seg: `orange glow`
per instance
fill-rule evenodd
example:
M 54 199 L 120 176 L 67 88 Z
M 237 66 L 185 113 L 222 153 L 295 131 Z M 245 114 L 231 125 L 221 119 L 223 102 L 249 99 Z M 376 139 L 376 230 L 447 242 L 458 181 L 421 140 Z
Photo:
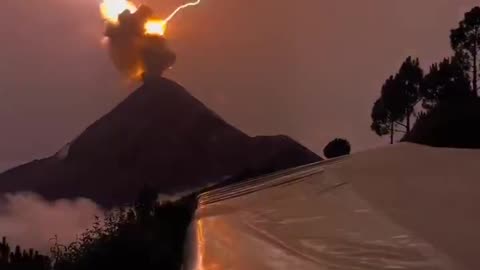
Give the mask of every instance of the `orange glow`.
M 145 34 L 150 35 L 155 35 L 162 36 L 165 34 L 167 26 L 166 22 L 163 20 L 150 20 L 146 22 L 145 27 Z
M 122 13 L 127 10 L 133 13 L 137 11 L 137 7 L 131 2 L 127 0 L 103 0 L 103 1 L 100 6 L 100 10 L 103 18 L 107 21 L 111 23 L 117 23 L 118 21 L 118 16 Z
M 198 270 L 204 270 L 204 256 L 206 248 L 205 246 L 204 233 L 203 224 L 201 219 L 197 220 L 197 225 L 196 229 L 197 229 L 196 233 L 197 241 L 197 252 L 196 257 L 197 255 L 195 269 Z
M 145 70 L 144 70 L 143 66 L 139 65 L 135 68 L 137 69 L 131 74 L 131 78 L 135 80 L 141 80 L 143 75 L 144 75 Z

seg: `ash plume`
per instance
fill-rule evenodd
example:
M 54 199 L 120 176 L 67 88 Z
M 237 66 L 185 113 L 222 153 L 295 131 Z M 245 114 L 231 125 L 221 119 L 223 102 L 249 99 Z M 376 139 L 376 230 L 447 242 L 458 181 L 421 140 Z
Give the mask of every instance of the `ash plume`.
M 165 70 L 171 67 L 175 63 L 176 55 L 168 47 L 166 37 L 159 35 L 155 35 L 145 34 L 145 23 L 153 17 L 153 10 L 144 5 L 139 7 L 137 11 L 133 13 L 127 10 L 120 14 L 116 23 L 107 22 L 106 27 L 105 35 L 108 39 L 108 46 L 113 63 L 121 73 L 131 79 L 138 80 L 145 79 L 145 77 L 152 77 L 161 76 Z

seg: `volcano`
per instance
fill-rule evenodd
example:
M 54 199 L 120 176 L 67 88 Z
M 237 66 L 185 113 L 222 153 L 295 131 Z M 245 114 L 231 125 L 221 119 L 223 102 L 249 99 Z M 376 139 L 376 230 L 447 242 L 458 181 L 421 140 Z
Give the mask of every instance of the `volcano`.
M 104 206 L 113 206 L 132 202 L 140 190 L 146 186 L 152 187 L 163 193 L 171 193 L 204 186 L 244 175 L 252 176 L 322 160 L 317 155 L 288 137 L 284 136 L 262 137 L 251 137 L 230 125 L 203 104 L 177 83 L 164 78 L 147 79 L 143 85 L 129 96 L 109 113 L 98 120 L 89 127 L 73 141 L 53 156 L 31 162 L 8 171 L 0 175 L 0 193 L 7 193 L 28 191 L 37 193 L 50 200 L 81 197 L 89 198 Z

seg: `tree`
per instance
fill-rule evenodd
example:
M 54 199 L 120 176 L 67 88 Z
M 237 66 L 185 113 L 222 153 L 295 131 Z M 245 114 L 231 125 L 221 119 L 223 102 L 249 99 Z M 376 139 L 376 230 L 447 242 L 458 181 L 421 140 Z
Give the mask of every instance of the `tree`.
M 406 121 L 406 133 L 410 132 L 411 128 L 411 117 L 414 112 L 415 105 L 419 102 L 420 98 L 420 90 L 424 76 L 418 58 L 407 57 L 407 58 L 402 64 L 398 73 L 395 78 L 398 89 L 399 93 L 394 97 L 397 99 L 392 101 L 395 102 L 400 106 L 399 110 L 402 110 Z
M 327 144 L 323 151 L 324 151 L 324 156 L 329 159 L 347 155 L 349 155 L 351 151 L 351 146 L 350 144 L 347 140 L 343 139 L 337 138 Z
M 157 190 L 150 186 L 146 185 L 140 191 L 135 202 L 135 210 L 140 220 L 143 220 L 147 218 L 152 215 L 154 210 L 157 203 L 158 195 L 159 194 Z
M 455 56 L 451 58 L 446 58 L 439 63 L 436 63 L 431 66 L 429 72 L 425 77 L 421 89 L 421 95 L 423 98 L 423 107 L 428 110 L 430 110 L 439 103 L 449 100 L 456 100 L 471 97 L 473 96 L 469 79 L 467 75 L 463 70 L 461 60 L 462 59 Z
M 20 246 L 16 246 L 15 250 L 11 250 L 10 246 L 7 242 L 5 236 L 0 243 L 0 269 L 4 269 L 9 270 L 9 269 L 16 270 L 26 269 L 31 270 L 44 270 L 51 269 L 51 263 L 50 259 L 46 256 L 40 255 L 38 251 L 34 251 L 33 249 L 26 250 L 22 250 Z
M 452 49 L 465 60 L 464 71 L 467 72 L 471 72 L 471 78 L 472 92 L 478 97 L 478 57 L 480 41 L 480 7 L 474 7 L 471 11 L 467 12 L 457 28 L 452 30 L 450 35 L 451 45 Z
M 382 99 L 380 97 L 374 104 L 371 115 L 372 121 L 371 129 L 379 136 L 383 136 L 389 134 L 393 136 L 394 132 L 390 132 L 394 122 L 390 117 L 390 112 L 386 109 Z
M 164 202 L 160 204 L 157 200 L 153 198 L 151 189 L 147 187 L 138 196 L 140 202 L 114 210 L 106 215 L 102 222 L 95 222 L 92 228 L 87 230 L 73 243 L 64 248 L 55 248 L 53 270 L 126 269 L 161 269 L 170 270 L 182 269 L 185 249 L 184 244 L 186 240 L 188 226 L 192 221 L 197 202 L 195 193 L 173 202 Z M 138 213 L 137 209 L 144 213 Z
M 390 143 L 393 144 L 395 132 L 410 132 L 411 126 L 411 117 L 414 113 L 415 105 L 421 100 L 420 89 L 423 79 L 423 71 L 420 67 L 419 60 L 408 56 L 401 66 L 398 73 L 394 76 L 390 76 L 386 81 L 382 87 L 381 96 L 375 103 L 372 110 L 372 123 L 371 128 L 377 135 L 382 136 L 390 134 Z M 404 128 L 404 130 L 397 130 L 399 126 Z
M 404 110 L 402 110 L 402 107 L 399 102 L 397 102 L 400 98 L 400 94 L 397 82 L 393 76 L 390 76 L 386 81 L 382 87 L 381 96 L 374 104 L 371 115 L 372 121 L 371 129 L 379 136 L 390 134 L 390 142 L 392 145 L 394 141 L 394 137 L 396 130 L 396 126 L 405 126 L 401 123 L 404 119 Z

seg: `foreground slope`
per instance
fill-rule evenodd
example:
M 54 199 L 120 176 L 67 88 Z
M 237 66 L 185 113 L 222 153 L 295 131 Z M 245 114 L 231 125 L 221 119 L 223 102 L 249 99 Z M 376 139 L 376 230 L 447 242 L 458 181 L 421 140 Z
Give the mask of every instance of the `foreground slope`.
M 157 189 L 161 192 L 174 192 L 224 180 L 246 173 L 257 174 L 300 165 L 321 160 L 317 155 L 286 136 L 252 138 L 227 123 L 176 83 L 165 78 L 156 78 L 145 81 L 143 85 L 109 113 L 91 125 L 67 147 L 52 157 L 32 162 L 6 172 L 0 175 L 0 192 L 33 191 L 51 199 L 78 197 L 88 197 L 106 206 L 131 202 L 139 191 L 146 185 Z
M 213 268 L 244 269 L 428 269 L 480 269 L 477 246 L 480 240 L 480 205 L 478 171 L 479 150 L 442 149 L 410 144 L 401 144 L 361 153 L 337 160 L 331 160 L 282 172 L 262 178 L 225 187 L 199 195 L 199 205 L 190 234 L 190 266 L 186 269 L 209 269 Z

